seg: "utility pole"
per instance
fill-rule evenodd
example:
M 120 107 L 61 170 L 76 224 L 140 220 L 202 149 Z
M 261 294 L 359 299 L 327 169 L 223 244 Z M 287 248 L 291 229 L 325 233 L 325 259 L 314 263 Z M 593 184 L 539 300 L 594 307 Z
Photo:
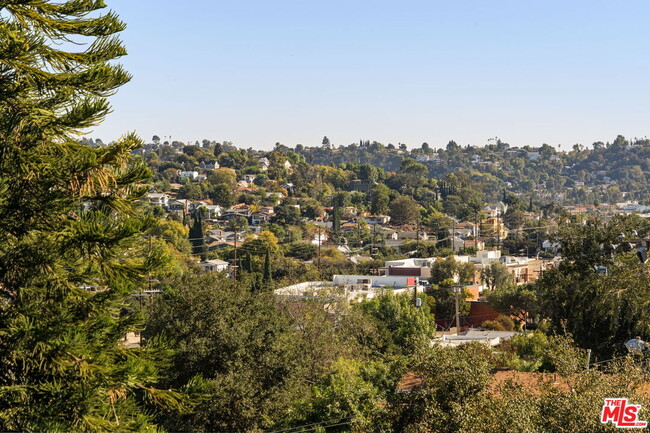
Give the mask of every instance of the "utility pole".
M 416 251 L 419 251 L 419 247 L 420 235 L 419 230 L 420 232 L 420 216 L 418 215 L 416 222 Z
M 497 222 L 496 226 L 497 234 L 497 250 L 500 250 L 501 240 L 501 233 L 500 218 L 500 214 L 501 213 L 497 212 L 497 218 L 496 216 Z
M 456 251 L 455 248 L 455 219 L 452 225 L 452 231 L 451 235 L 452 241 L 452 253 L 454 256 Z
M 371 239 L 370 255 L 373 261 L 373 266 L 371 270 L 371 275 L 377 275 L 378 273 L 374 265 L 375 255 L 375 245 L 376 231 L 377 223 L 373 224 L 373 229 Z
M 317 266 L 319 274 L 319 278 L 323 279 L 322 278 L 321 261 L 321 246 L 322 242 L 321 231 L 321 227 L 319 224 L 318 229 L 318 247 L 317 262 Z
M 453 290 L 454 290 L 455 296 L 455 311 L 456 331 L 456 335 L 460 335 L 460 321 L 459 302 L 459 298 L 461 290 L 462 290 L 460 286 L 455 286 Z
M 475 228 L 474 232 L 475 240 L 475 248 L 478 252 L 478 243 L 479 231 L 478 212 L 475 212 Z
M 234 280 L 236 283 L 237 279 L 237 270 L 238 266 L 237 251 L 237 239 L 238 237 L 237 226 L 235 226 L 234 241 L 234 257 L 233 274 Z

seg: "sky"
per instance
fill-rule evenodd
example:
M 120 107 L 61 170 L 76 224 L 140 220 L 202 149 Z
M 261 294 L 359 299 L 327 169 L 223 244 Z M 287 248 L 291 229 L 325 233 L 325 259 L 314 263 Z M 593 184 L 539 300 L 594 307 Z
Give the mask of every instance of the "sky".
M 204 139 L 233 142 L 238 147 L 269 150 L 275 144 L 317 146 L 326 135 L 334 145 L 346 145 L 363 139 L 419 147 L 424 142 L 440 148 L 453 139 L 459 144 L 483 145 L 495 137 L 517 146 L 549 144 L 568 149 L 575 143 L 589 145 L 596 141 L 611 141 L 619 134 L 629 137 L 650 136 L 650 36 L 647 31 L 650 3 L 646 0 L 613 1 L 429 0 L 228 0 L 107 0 L 107 4 L 128 24 L 121 36 L 130 54 L 120 60 L 134 78 L 111 98 L 114 113 L 86 136 L 111 141 L 132 130 L 149 142 L 155 133 L 163 139 L 191 142 Z

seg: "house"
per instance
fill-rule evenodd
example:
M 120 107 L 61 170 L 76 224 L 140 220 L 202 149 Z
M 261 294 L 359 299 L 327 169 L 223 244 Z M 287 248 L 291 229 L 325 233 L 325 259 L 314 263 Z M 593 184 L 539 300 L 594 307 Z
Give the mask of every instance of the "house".
M 380 271 L 384 271 L 386 276 L 401 276 L 416 277 L 421 278 L 427 280 L 431 277 L 431 267 L 410 267 L 402 266 L 394 267 L 390 266 L 387 268 L 380 268 Z
M 349 222 L 341 224 L 340 228 L 341 232 L 345 234 L 354 233 L 359 231 L 359 226 L 357 223 L 353 222 Z
M 557 242 L 553 242 L 549 240 L 544 240 L 541 245 L 542 249 L 546 252 L 555 253 L 559 251 L 561 247 L 561 244 Z
M 326 242 L 327 242 L 329 238 L 326 232 L 322 232 L 314 235 L 313 239 L 311 241 L 312 244 L 317 245 L 321 245 Z
M 215 170 L 219 168 L 220 168 L 220 166 L 218 162 L 214 161 L 209 161 L 211 162 L 204 163 L 204 169 L 207 170 Z
M 252 225 L 258 225 L 266 223 L 268 223 L 273 216 L 275 212 L 266 212 L 258 211 L 251 214 L 250 221 Z
M 263 158 L 259 158 L 259 162 L 260 168 L 262 171 L 266 171 L 269 169 L 270 165 L 270 161 L 265 157 L 261 157 Z
M 401 267 L 425 267 L 430 268 L 432 264 L 437 260 L 434 256 L 429 258 L 413 258 L 396 260 L 386 261 L 384 264 L 386 268 L 390 267 L 394 268 Z
M 240 231 L 236 233 L 232 231 L 226 231 L 219 229 L 214 230 L 209 230 L 206 234 L 208 238 L 211 242 L 218 241 L 226 242 L 230 243 L 234 243 L 236 237 L 237 242 L 243 242 L 246 237 L 246 231 Z
M 182 179 L 187 178 L 191 178 L 189 179 L 194 180 L 198 177 L 199 173 L 196 171 L 180 171 L 179 169 L 179 177 Z
M 348 221 L 352 220 L 356 220 L 357 214 L 357 209 L 352 206 L 348 206 L 343 209 L 343 212 L 341 216 L 341 220 Z
M 474 237 L 478 236 L 478 225 L 470 222 L 463 222 L 455 224 L 451 230 L 450 229 L 450 234 L 456 235 L 464 238 L 469 237 Z
M 285 161 L 283 165 L 285 169 L 290 170 L 291 170 L 292 166 L 292 165 L 288 160 L 286 161 Z
M 258 211 L 251 214 L 250 220 L 252 225 L 258 225 L 266 223 L 271 220 L 275 214 L 275 210 L 269 206 L 265 206 Z
M 508 206 L 502 202 L 500 202 L 494 205 L 490 205 L 486 206 L 483 210 L 483 214 L 484 212 L 488 218 L 493 218 L 504 215 L 507 212 Z
M 167 194 L 163 193 L 149 193 L 147 196 L 148 200 L 151 205 L 159 205 L 165 208 L 168 206 L 170 197 Z
M 256 175 L 254 174 L 245 174 L 242 176 L 242 180 L 249 184 L 253 183 L 256 177 Z
M 466 246 L 464 246 L 465 240 L 458 236 L 451 236 L 448 241 L 450 242 L 450 245 L 454 253 L 457 253 Z
M 190 208 L 190 201 L 186 199 L 179 199 L 177 200 L 170 200 L 168 206 L 169 211 L 178 212 L 188 212 Z
M 406 293 L 408 289 L 404 288 L 390 289 L 392 288 L 375 288 L 366 284 L 339 285 L 326 281 L 309 281 L 281 288 L 274 291 L 275 296 L 298 300 L 305 299 L 316 300 L 327 303 L 324 305 L 331 305 L 332 302 L 341 301 L 350 302 L 368 299 L 390 293 Z
M 221 206 L 217 205 L 214 205 L 202 204 L 197 207 L 199 207 L 207 209 L 207 219 L 213 220 L 219 218 L 223 210 Z
M 479 239 L 464 239 L 463 242 L 463 248 L 474 248 L 478 251 L 481 251 L 485 249 L 485 242 Z
M 436 163 L 440 162 L 440 158 L 435 154 L 429 154 L 425 155 L 419 155 L 416 157 L 416 161 L 423 163 L 427 162 Z
M 229 263 L 225 261 L 216 259 L 211 259 L 213 260 L 209 260 L 201 261 L 199 264 L 201 267 L 202 272 L 220 272 L 225 271 L 229 268 Z
M 347 256 L 351 255 L 353 253 L 351 249 L 347 244 L 347 241 L 343 237 L 344 243 L 342 244 L 337 246 L 336 249 Z
M 423 231 L 419 231 L 419 233 L 416 231 L 400 231 L 402 232 L 398 232 L 399 239 L 402 240 L 419 240 L 423 241 L 428 239 L 428 237 L 427 233 Z
M 372 216 L 367 216 L 363 217 L 363 218 L 367 224 L 372 225 L 383 225 L 388 224 L 391 218 L 390 216 L 384 215 L 370 215 Z
M 208 251 L 212 251 L 219 250 L 227 248 L 233 248 L 234 246 L 234 242 L 227 242 L 222 240 L 220 241 L 213 241 L 206 244 L 207 249 Z
M 265 196 L 266 198 L 279 200 L 285 198 L 285 195 L 281 192 L 267 192 Z
M 353 191 L 358 191 L 366 193 L 370 192 L 373 186 L 373 183 L 369 181 L 364 181 L 356 179 L 357 180 L 354 180 L 350 181 L 350 189 Z
M 441 340 L 436 343 L 442 346 L 448 346 L 453 347 L 474 342 L 480 342 L 488 345 L 492 347 L 496 346 L 514 337 L 517 333 L 513 331 L 502 331 L 482 330 L 470 329 L 463 333 L 455 335 L 444 335 Z
M 224 221 L 228 221 L 232 219 L 240 217 L 241 218 L 249 219 L 251 215 L 251 210 L 249 206 L 245 204 L 238 204 L 224 211 L 220 217 L 220 219 Z
M 386 287 L 396 289 L 405 289 L 415 287 L 418 283 L 418 277 L 400 276 L 379 276 L 357 275 L 333 275 L 333 283 L 338 286 L 347 286 L 353 289 L 362 289 L 381 288 Z
M 365 261 L 372 261 L 374 257 L 367 255 L 362 255 L 358 254 L 353 256 L 348 257 L 348 260 L 357 265 Z
M 381 227 L 381 234 L 384 239 L 389 240 L 398 240 L 399 238 L 397 231 L 393 229 L 386 227 Z
M 481 231 L 485 233 L 489 233 L 504 239 L 507 237 L 508 233 L 502 218 L 497 216 L 498 217 L 490 217 L 482 221 Z

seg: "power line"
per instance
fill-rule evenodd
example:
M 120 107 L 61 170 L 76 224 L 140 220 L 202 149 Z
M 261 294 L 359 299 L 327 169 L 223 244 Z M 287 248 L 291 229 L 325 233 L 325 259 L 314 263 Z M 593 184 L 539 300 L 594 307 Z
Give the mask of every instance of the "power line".
M 348 424 L 350 424 L 356 416 L 347 416 L 349 417 L 336 418 L 328 420 L 315 423 L 302 425 L 289 428 L 282 430 L 278 430 L 267 432 L 265 433 L 292 433 L 298 431 L 304 431 L 306 432 L 315 430 L 319 428 L 326 428 Z M 323 426 L 323 424 L 331 423 L 332 422 L 336 422 L 336 424 L 326 425 L 328 426 Z M 307 430 L 300 430 L 307 427 L 312 427 Z

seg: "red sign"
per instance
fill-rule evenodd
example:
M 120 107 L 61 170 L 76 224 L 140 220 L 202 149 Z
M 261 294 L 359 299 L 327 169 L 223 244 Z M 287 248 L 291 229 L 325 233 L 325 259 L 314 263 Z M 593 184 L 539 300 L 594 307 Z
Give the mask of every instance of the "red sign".
M 645 428 L 647 425 L 647 421 L 642 421 L 638 419 L 639 414 L 638 413 L 642 405 L 629 404 L 627 398 L 612 398 L 610 399 L 605 399 L 601 414 L 601 423 L 606 424 L 610 422 L 617 428 Z

